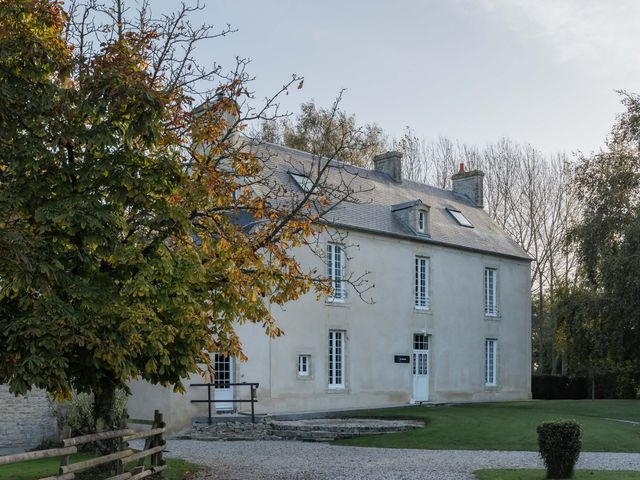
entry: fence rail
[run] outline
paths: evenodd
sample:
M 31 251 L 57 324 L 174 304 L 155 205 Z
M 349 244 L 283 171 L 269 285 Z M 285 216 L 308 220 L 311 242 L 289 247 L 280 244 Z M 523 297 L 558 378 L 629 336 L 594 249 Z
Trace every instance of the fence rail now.
M 123 429 L 92 434 L 69 438 L 63 440 L 63 447 L 51 449 L 0 456 L 0 465 L 15 464 L 40 459 L 56 457 L 60 457 L 60 465 L 57 475 L 42 478 L 39 480 L 74 480 L 76 473 L 104 464 L 115 463 L 115 475 L 105 480 L 138 480 L 157 474 L 157 478 L 162 478 L 162 472 L 167 468 L 161 454 L 165 449 L 166 442 L 163 438 L 163 434 L 166 430 L 162 414 L 156 410 L 150 430 L 137 432 L 130 429 Z M 86 460 L 73 463 L 69 462 L 69 456 L 78 452 L 78 446 L 93 442 L 118 439 L 118 451 Z M 144 450 L 138 451 L 128 448 L 128 441 L 145 438 Z M 131 471 L 125 471 L 125 465 L 136 461 L 139 463 Z M 150 467 L 146 469 L 144 464 L 146 457 L 151 457 Z
M 207 387 L 207 399 L 201 399 L 191 400 L 191 403 L 208 403 L 208 425 L 212 424 L 212 404 L 219 403 L 251 403 L 251 419 L 252 423 L 255 423 L 255 403 L 257 403 L 256 391 L 259 386 L 259 383 L 253 382 L 241 382 L 237 383 L 233 382 L 215 382 L 211 383 L 193 383 L 189 386 L 196 387 Z M 246 386 L 250 387 L 250 399 L 218 399 L 212 398 L 211 388 L 229 388 L 234 386 Z

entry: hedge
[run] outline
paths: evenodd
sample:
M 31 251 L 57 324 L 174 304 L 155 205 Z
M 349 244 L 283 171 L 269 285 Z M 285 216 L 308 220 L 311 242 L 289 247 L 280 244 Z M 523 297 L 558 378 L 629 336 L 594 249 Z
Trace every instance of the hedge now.
M 590 378 L 581 376 L 545 375 L 532 375 L 532 398 L 537 399 L 588 399 L 592 398 L 592 382 Z M 612 375 L 601 375 L 595 377 L 595 399 L 612 399 L 635 398 L 634 394 L 634 390 L 629 383 L 629 379 Z

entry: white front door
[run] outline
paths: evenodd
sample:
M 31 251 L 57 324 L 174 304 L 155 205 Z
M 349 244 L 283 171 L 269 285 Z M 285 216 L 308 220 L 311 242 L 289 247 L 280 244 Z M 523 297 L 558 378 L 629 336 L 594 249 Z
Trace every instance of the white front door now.
M 429 363 L 428 336 L 424 334 L 414 334 L 413 345 L 414 346 L 412 359 L 413 379 L 413 393 L 412 398 L 413 402 L 423 402 L 428 400 L 429 392 Z
M 214 400 L 234 400 L 234 390 L 232 386 L 218 385 L 221 384 L 227 384 L 233 381 L 233 362 L 231 358 L 221 355 L 215 353 L 214 363 L 215 379 L 216 387 L 214 390 Z M 216 410 L 234 410 L 234 403 L 230 402 L 229 403 L 216 401 L 214 405 Z

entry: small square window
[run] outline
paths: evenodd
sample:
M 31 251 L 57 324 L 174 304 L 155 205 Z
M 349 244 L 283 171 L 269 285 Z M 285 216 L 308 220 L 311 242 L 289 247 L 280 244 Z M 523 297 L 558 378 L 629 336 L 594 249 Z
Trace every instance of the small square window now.
M 457 222 L 459 225 L 470 228 L 474 228 L 473 224 L 469 221 L 461 211 L 453 209 L 447 208 L 446 210 L 450 213 Z
M 305 193 L 314 192 L 318 189 L 314 184 L 314 182 L 310 178 L 305 175 L 298 174 L 294 173 L 290 173 L 291 177 L 294 179 L 297 184 Z
M 298 376 L 305 377 L 310 376 L 310 355 L 306 354 L 298 355 Z

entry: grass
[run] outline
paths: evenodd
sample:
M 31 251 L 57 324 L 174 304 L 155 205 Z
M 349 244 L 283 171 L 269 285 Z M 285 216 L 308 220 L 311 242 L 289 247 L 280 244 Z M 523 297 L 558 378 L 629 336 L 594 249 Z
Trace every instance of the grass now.
M 532 401 L 497 403 L 471 404 L 455 406 L 418 406 L 359 412 L 357 416 L 388 418 L 401 418 L 420 419 L 425 421 L 425 428 L 385 435 L 347 439 L 335 443 L 342 445 L 399 448 L 491 450 L 514 450 L 537 451 L 537 441 L 536 426 L 543 421 L 564 418 L 576 419 L 583 427 L 583 451 L 620 452 L 640 452 L 640 426 L 611 420 L 618 419 L 640 421 L 640 400 L 569 400 L 565 401 Z
M 545 471 L 540 469 L 488 469 L 486 470 L 479 470 L 474 473 L 479 480 L 545 480 Z M 581 470 L 576 470 L 573 480 L 640 480 L 640 472 L 624 471 Z
M 23 463 L 0 466 L 0 480 L 33 480 L 57 474 L 59 466 L 59 458 L 48 458 Z M 165 480 L 184 480 L 188 473 L 196 471 L 199 467 L 198 466 L 179 459 L 167 459 L 167 468 L 165 471 Z M 70 462 L 74 463 L 91 458 L 93 455 L 86 453 L 81 453 L 71 456 Z M 91 472 L 87 472 L 86 478 L 96 478 L 91 475 Z M 79 474 L 77 477 L 81 478 Z

